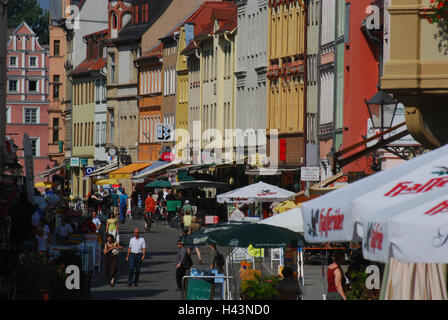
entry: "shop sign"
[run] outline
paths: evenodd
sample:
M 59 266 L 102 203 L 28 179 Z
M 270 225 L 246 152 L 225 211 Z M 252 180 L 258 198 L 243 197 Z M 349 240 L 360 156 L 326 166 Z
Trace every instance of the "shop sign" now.
M 301 170 L 301 181 L 320 181 L 320 171 L 319 167 L 302 167 Z
M 80 158 L 71 158 L 70 161 L 70 166 L 73 167 L 79 167 L 80 165 Z
M 86 176 L 90 176 L 95 169 L 94 167 L 88 167 L 84 168 L 86 169 Z

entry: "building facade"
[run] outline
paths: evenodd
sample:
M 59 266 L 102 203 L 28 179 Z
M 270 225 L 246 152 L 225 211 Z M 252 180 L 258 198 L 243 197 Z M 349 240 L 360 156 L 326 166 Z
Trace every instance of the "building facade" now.
M 161 143 L 156 140 L 156 129 L 158 124 L 162 122 L 162 115 L 161 111 L 163 83 L 162 61 L 163 53 L 163 45 L 161 44 L 153 50 L 143 55 L 140 59 L 136 60 L 136 65 L 139 71 L 139 131 L 139 142 L 138 149 L 139 161 L 156 161 L 160 159 Z
M 38 174 L 43 172 L 53 165 L 48 156 L 49 136 L 49 102 L 48 98 L 49 82 L 49 51 L 41 46 L 36 35 L 26 22 L 22 22 L 11 34 L 7 46 L 7 85 L 6 114 L 6 138 L 14 141 L 19 149 L 23 149 L 23 137 L 25 133 L 30 137 L 33 149 L 35 177 L 38 181 Z M 25 168 L 23 151 L 18 153 L 19 163 Z
M 318 114 L 319 94 L 318 77 L 319 73 L 318 69 L 319 45 L 319 33 L 321 24 L 320 17 L 320 9 L 322 1 L 318 0 L 310 0 L 306 3 L 307 7 L 307 27 L 306 62 L 306 120 L 306 165 L 312 167 L 319 167 L 320 163 L 319 151 L 318 128 Z
M 72 132 L 72 158 L 78 159 L 74 162 L 72 160 L 72 192 L 76 195 L 86 195 L 90 190 L 91 186 L 91 182 L 88 178 L 88 168 L 97 169 L 106 164 L 108 164 L 105 152 L 106 138 L 105 90 L 106 68 L 106 60 L 104 46 L 104 40 L 108 38 L 108 29 L 91 34 L 86 35 L 85 40 L 87 44 L 85 59 L 70 74 L 73 83 Z
M 238 33 L 236 45 L 237 50 L 235 72 L 236 80 L 235 122 L 235 127 L 244 131 L 251 129 L 257 130 L 266 128 L 267 82 L 267 39 L 266 35 L 268 31 L 268 1 L 248 0 L 240 0 L 235 2 L 238 7 Z
M 282 168 L 298 168 L 305 164 L 305 87 L 304 70 L 306 25 L 305 20 L 305 7 L 302 1 L 279 2 L 274 0 L 269 0 L 268 63 L 268 80 L 267 117 L 267 125 L 268 135 L 273 130 L 278 130 L 278 145 L 279 149 L 278 166 Z M 286 186 L 294 184 L 293 176 L 282 183 Z M 268 143 L 271 143 L 269 138 Z
M 406 124 L 409 131 L 417 141 L 429 148 L 434 148 L 448 143 L 448 136 L 446 128 L 446 120 L 448 116 L 448 109 L 445 96 L 448 92 L 448 64 L 446 46 L 446 30 L 436 23 L 429 23 L 431 2 L 424 0 L 393 0 L 388 2 L 387 8 L 390 21 L 387 39 L 389 39 L 388 54 L 381 83 L 381 88 L 391 93 L 401 102 L 405 105 Z

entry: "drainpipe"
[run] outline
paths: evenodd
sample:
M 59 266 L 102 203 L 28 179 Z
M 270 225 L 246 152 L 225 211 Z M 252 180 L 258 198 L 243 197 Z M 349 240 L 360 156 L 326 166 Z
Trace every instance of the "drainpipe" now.
M 307 33 L 308 29 L 307 27 L 308 21 L 308 16 L 307 11 L 308 5 L 308 1 L 304 1 L 304 15 L 305 19 L 304 24 L 304 76 L 304 97 L 303 101 L 304 105 L 304 112 L 303 110 L 304 118 L 304 124 L 303 128 L 304 132 L 304 159 L 305 167 L 307 164 L 306 158 L 307 152 L 306 153 L 307 146 L 307 107 L 306 109 L 307 103 L 307 79 L 308 75 L 307 60 L 308 62 L 307 55 L 307 43 L 308 37 Z M 307 182 L 307 187 L 309 187 L 309 182 Z

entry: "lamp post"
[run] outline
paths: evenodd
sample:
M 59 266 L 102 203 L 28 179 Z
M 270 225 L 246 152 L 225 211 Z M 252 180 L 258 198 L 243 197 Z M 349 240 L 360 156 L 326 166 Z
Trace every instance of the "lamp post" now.
M 382 130 L 381 132 L 391 128 L 395 114 L 398 104 L 396 100 L 390 95 L 386 93 L 380 89 L 369 101 L 365 100 L 366 105 L 370 115 L 371 121 L 372 119 L 373 128 Z M 383 139 L 383 137 L 380 138 Z

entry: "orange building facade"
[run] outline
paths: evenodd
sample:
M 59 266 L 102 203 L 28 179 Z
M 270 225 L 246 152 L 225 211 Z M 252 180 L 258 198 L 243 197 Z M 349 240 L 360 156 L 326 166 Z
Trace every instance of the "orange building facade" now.
M 140 59 L 136 60 L 136 65 L 139 71 L 139 98 L 138 102 L 139 112 L 139 136 L 138 161 L 157 161 L 160 157 L 161 145 L 157 140 L 157 124 L 162 123 L 162 114 L 161 110 L 162 102 L 163 79 L 162 70 L 163 65 L 162 61 L 163 53 L 163 46 L 159 45 L 158 47 L 143 55 Z

